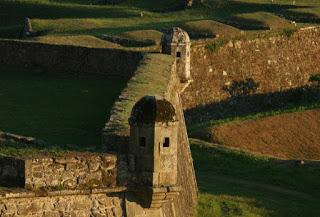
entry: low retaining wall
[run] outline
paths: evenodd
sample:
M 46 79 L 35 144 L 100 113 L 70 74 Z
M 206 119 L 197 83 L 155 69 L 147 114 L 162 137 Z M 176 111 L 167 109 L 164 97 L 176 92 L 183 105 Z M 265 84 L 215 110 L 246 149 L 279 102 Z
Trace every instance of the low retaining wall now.
M 123 78 L 127 79 L 131 77 L 136 69 L 143 55 L 141 52 L 128 51 L 117 49 L 95 48 L 80 47 L 68 45 L 61 45 L 47 44 L 29 41 L 9 40 L 0 39 L 0 48 L 1 52 L 0 59 L 0 64 L 28 67 L 40 67 L 45 69 L 66 72 L 70 72 L 96 74 L 103 74 L 107 76 Z
M 0 179 L 4 182 L 5 186 L 24 187 L 29 190 L 46 189 L 85 189 L 101 187 L 112 187 L 116 185 L 117 168 L 116 163 L 118 158 L 114 155 L 108 154 L 78 153 L 74 153 L 56 157 L 36 157 L 28 159 L 22 159 L 7 157 L 0 157 Z

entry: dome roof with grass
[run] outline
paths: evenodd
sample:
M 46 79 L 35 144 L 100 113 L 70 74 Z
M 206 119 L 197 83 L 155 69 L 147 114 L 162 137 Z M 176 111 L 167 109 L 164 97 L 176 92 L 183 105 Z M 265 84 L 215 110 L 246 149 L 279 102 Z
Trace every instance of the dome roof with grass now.
M 190 39 L 188 33 L 182 29 L 178 27 L 174 27 L 165 31 L 163 36 L 162 39 L 162 43 L 168 44 L 173 43 L 190 43 Z
M 152 124 L 157 122 L 161 122 L 165 123 L 172 122 L 176 121 L 176 116 L 175 109 L 172 104 L 168 101 L 166 99 L 154 96 L 146 96 L 142 98 L 134 105 L 134 106 L 132 110 L 130 119 L 129 120 L 130 124 Z

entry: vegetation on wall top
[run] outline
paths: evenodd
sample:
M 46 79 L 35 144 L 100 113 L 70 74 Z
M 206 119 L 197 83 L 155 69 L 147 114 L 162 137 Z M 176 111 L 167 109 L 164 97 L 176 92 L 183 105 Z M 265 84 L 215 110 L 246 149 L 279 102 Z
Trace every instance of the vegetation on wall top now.
M 130 117 L 131 111 L 134 105 L 138 100 L 147 95 L 162 95 L 166 93 L 168 85 L 171 79 L 172 73 L 172 66 L 174 61 L 173 57 L 169 55 L 157 54 L 145 54 L 145 55 L 134 75 L 128 83 L 126 87 L 121 94 L 118 101 L 114 105 L 111 112 L 111 116 L 109 121 L 106 126 L 105 132 L 109 134 L 120 134 L 128 135 L 129 129 L 128 118 Z

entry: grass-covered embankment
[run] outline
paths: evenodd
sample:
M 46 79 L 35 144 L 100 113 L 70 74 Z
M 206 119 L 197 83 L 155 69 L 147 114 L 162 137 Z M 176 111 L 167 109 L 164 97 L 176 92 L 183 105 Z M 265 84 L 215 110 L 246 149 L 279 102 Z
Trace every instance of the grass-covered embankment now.
M 72 144 L 78 146 L 90 147 L 100 145 L 101 141 L 101 130 L 106 122 L 111 108 L 125 84 L 125 81 L 115 80 L 111 80 L 102 76 L 94 76 L 78 75 L 67 73 L 50 73 L 40 70 L 29 70 L 18 68 L 12 68 L 1 66 L 0 71 L 0 130 L 22 135 L 35 137 L 51 144 Z
M 46 35 L 54 35 L 58 34 L 67 35 L 89 35 L 100 36 L 104 34 L 118 35 L 127 31 L 140 30 L 160 30 L 167 27 L 174 26 L 183 26 L 183 24 L 190 21 L 213 20 L 225 23 L 239 27 L 243 29 L 251 29 L 255 30 L 260 29 L 262 25 L 265 29 L 274 29 L 274 25 L 286 23 L 286 25 L 279 28 L 287 28 L 287 23 L 291 20 L 302 23 L 320 23 L 320 3 L 314 0 L 312 1 L 305 0 L 297 1 L 295 5 L 292 4 L 292 0 L 274 1 L 272 4 L 270 0 L 240 0 L 236 1 L 208 0 L 189 9 L 185 9 L 184 2 L 179 0 L 149 1 L 145 0 L 139 1 L 126 0 L 118 4 L 94 4 L 96 1 L 74 0 L 4 0 L 0 2 L 0 37 L 7 38 L 14 38 L 18 37 L 21 31 L 25 17 L 31 17 L 35 31 L 41 31 Z M 199 22 L 199 26 L 189 31 L 203 31 Z M 202 25 L 207 26 L 207 21 Z
M 220 148 L 199 140 L 191 140 L 191 145 L 200 193 L 198 204 L 198 217 L 231 216 L 255 217 L 260 216 L 266 217 L 301 216 L 308 217 L 320 215 L 319 200 L 320 184 L 318 180 L 320 177 L 319 166 L 297 165 L 291 163 L 279 162 L 269 158 L 259 157 L 243 152 Z

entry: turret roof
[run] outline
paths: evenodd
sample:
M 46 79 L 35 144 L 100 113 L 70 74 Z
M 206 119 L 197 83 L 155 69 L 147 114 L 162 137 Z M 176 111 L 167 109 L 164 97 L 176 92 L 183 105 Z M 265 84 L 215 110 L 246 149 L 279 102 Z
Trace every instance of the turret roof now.
M 176 121 L 176 115 L 174 106 L 168 101 L 165 99 L 160 97 L 154 96 L 146 96 L 142 98 L 141 98 L 134 106 L 132 110 L 130 119 L 129 120 L 130 124 L 135 124 L 133 123 L 140 124 L 151 124 L 157 122 L 172 122 Z

